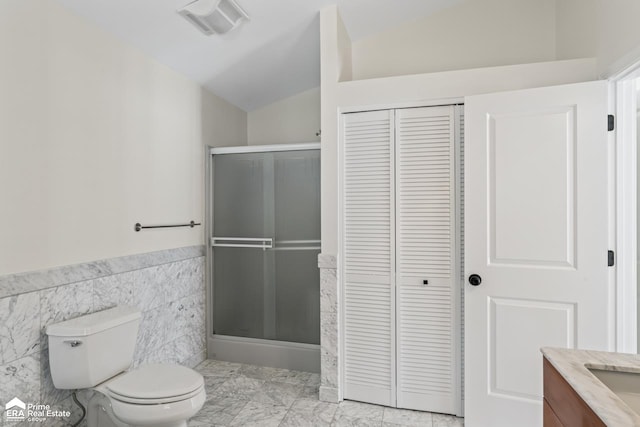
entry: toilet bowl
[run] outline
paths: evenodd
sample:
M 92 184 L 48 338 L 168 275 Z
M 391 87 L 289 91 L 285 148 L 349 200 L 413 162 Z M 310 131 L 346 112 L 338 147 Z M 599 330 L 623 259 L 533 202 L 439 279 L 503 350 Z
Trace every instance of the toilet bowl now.
M 119 375 L 92 389 L 101 395 L 94 404 L 101 410 L 108 404 L 111 408 L 110 412 L 124 424 L 113 424 L 117 427 L 130 426 L 178 427 L 187 426 L 186 421 L 197 413 L 202 407 L 206 398 L 203 377 L 192 370 L 178 365 L 160 364 L 141 365 L 134 370 Z M 107 422 L 103 421 L 92 426 L 89 422 L 89 427 L 111 427 Z
M 88 405 L 88 427 L 122 427 L 143 426 L 166 427 L 186 427 L 187 421 L 201 409 L 206 399 L 203 375 L 185 367 L 171 364 L 146 364 L 129 371 L 132 362 L 140 316 L 139 310 L 131 307 L 118 307 L 48 326 L 46 331 L 49 341 L 50 370 L 55 387 L 62 389 L 89 389 L 95 392 Z

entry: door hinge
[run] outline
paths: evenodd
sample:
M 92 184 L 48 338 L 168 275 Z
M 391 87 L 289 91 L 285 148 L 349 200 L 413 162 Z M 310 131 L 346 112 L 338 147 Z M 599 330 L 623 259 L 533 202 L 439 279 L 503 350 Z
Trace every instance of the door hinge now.
M 608 115 L 608 131 L 613 131 L 615 128 L 615 119 L 614 115 Z
M 610 267 L 614 266 L 615 262 L 615 256 L 614 251 L 610 250 L 608 252 L 608 266 Z

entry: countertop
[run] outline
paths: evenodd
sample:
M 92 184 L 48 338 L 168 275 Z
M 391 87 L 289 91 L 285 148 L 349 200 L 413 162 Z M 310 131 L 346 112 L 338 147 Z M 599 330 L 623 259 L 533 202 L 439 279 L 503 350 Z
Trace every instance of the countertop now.
M 635 427 L 640 426 L 640 416 L 636 413 L 587 369 L 590 368 L 604 370 L 640 373 L 640 355 L 597 351 L 554 348 L 545 347 L 541 349 L 542 353 L 552 365 L 573 388 L 585 402 L 608 427 Z

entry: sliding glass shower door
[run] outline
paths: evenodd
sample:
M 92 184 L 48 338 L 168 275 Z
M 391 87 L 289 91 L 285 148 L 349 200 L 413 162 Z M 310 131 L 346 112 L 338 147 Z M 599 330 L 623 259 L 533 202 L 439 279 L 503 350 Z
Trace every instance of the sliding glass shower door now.
M 320 150 L 302 150 L 214 155 L 213 186 L 213 234 L 211 242 L 213 249 L 213 334 L 312 344 L 319 344 L 319 271 L 317 267 L 317 256 L 320 250 Z

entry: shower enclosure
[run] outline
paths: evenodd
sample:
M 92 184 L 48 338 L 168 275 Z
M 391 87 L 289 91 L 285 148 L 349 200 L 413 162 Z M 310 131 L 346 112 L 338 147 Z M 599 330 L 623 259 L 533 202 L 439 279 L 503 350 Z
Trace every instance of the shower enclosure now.
M 320 248 L 320 153 L 318 143 L 276 146 L 219 148 L 211 150 L 208 215 L 209 221 L 209 319 L 211 328 L 208 337 L 209 358 L 311 371 L 319 371 L 320 309 L 318 255 Z

